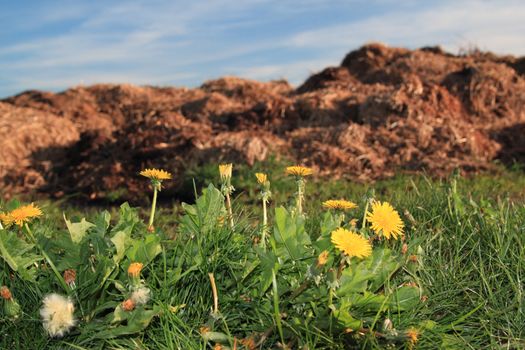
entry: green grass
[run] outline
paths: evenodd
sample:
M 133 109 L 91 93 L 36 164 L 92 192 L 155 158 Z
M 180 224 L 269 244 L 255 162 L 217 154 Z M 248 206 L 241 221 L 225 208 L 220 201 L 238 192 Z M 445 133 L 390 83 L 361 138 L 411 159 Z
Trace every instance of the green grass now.
M 400 334 L 410 327 L 418 327 L 422 332 L 415 349 L 475 349 L 490 348 L 525 349 L 525 194 L 525 175 L 518 171 L 502 171 L 501 173 L 464 178 L 456 176 L 443 180 L 431 180 L 424 176 L 402 176 L 369 184 L 360 184 L 345 180 L 318 179 L 307 182 L 306 229 L 311 238 L 319 236 L 322 223 L 321 201 L 333 198 L 346 198 L 361 204 L 354 216 L 359 219 L 363 216 L 363 203 L 370 197 L 391 202 L 399 211 L 406 225 L 406 239 L 413 249 L 409 254 L 418 254 L 418 270 L 405 268 L 388 282 L 393 287 L 410 280 L 420 285 L 425 299 L 414 308 L 401 312 L 389 309 L 377 314 L 375 333 L 345 333 L 340 329 L 331 333 L 317 325 L 314 319 L 293 317 L 300 314 L 298 303 L 292 305 L 286 290 L 300 284 L 305 272 L 289 263 L 279 272 L 278 285 L 280 294 L 279 307 L 288 314 L 282 319 L 285 337 L 293 340 L 292 348 L 315 349 L 375 348 L 409 348 L 405 340 L 381 335 L 381 325 L 387 317 Z M 0 348 L 19 349 L 76 349 L 210 349 L 214 342 L 207 343 L 198 331 L 204 324 L 228 336 L 240 338 L 255 334 L 266 334 L 261 348 L 277 348 L 281 337 L 275 326 L 274 307 L 270 292 L 261 295 L 256 292 L 258 280 L 249 277 L 240 279 L 247 260 L 254 260 L 253 239 L 259 236 L 260 211 L 253 173 L 267 169 L 272 183 L 272 198 L 269 221 L 273 223 L 273 207 L 283 204 L 291 205 L 291 197 L 295 190 L 294 182 L 282 175 L 281 164 L 265 163 L 249 168 L 245 166 L 237 167 L 232 184 L 236 187 L 234 209 L 237 221 L 235 230 L 217 229 L 205 239 L 194 240 L 181 230 L 182 210 L 179 203 L 163 202 L 155 224 L 165 237 L 165 249 L 143 272 L 153 293 L 153 304 L 160 308 L 160 313 L 145 331 L 129 336 L 100 339 L 90 339 L 76 330 L 62 339 L 50 339 L 41 327 L 38 312 L 42 297 L 49 291 L 17 278 L 9 279 L 4 272 L 2 284 L 9 283 L 26 313 L 21 319 L 13 322 L 0 314 Z M 44 208 L 50 219 L 41 224 L 49 230 L 65 230 L 61 214 L 93 217 L 96 210 L 47 203 Z M 211 181 L 218 182 L 215 165 L 189 170 L 184 180 L 193 192 L 190 178 L 196 176 L 199 188 Z M 214 273 L 218 286 L 220 315 L 211 315 L 212 295 L 208 275 Z M 140 214 L 146 222 L 149 209 L 146 203 Z M 304 305 L 305 309 L 317 309 L 322 305 Z M 401 244 L 394 244 L 393 249 L 399 254 Z M 8 270 L 4 263 L 0 269 Z

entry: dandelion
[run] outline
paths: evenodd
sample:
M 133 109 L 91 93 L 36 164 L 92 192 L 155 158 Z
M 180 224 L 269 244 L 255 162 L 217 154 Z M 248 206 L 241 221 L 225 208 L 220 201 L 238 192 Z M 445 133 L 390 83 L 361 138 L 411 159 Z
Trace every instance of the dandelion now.
M 418 341 L 420 333 L 418 330 L 412 327 L 406 331 L 406 336 L 407 336 L 410 343 L 410 348 L 412 348 Z
M 132 293 L 130 299 L 137 305 L 143 305 L 147 303 L 150 299 L 151 290 L 149 288 L 145 287 L 140 287 Z
M 17 301 L 14 299 L 11 292 L 7 286 L 4 286 L 0 287 L 0 297 L 5 300 L 4 305 L 4 312 L 8 317 L 13 318 L 15 319 L 19 317 L 21 312 L 21 308 Z
M 328 200 L 322 203 L 323 207 L 327 209 L 344 210 L 349 210 L 357 207 L 357 205 L 353 202 L 342 199 L 338 200 Z
M 232 170 L 233 166 L 232 163 L 227 163 L 229 164 L 220 164 L 219 166 L 219 170 L 221 181 L 225 182 L 231 180 L 232 174 Z
M 2 224 L 2 222 L 5 226 L 9 226 L 13 221 L 11 217 L 8 213 L 0 213 L 0 229 L 3 229 Z
M 127 299 L 123 302 L 122 303 L 122 309 L 125 311 L 131 311 L 135 309 L 135 305 L 134 301 L 130 298 L 128 299 Z
M 392 237 L 396 239 L 403 236 L 403 231 L 404 225 L 397 211 L 387 202 L 380 202 L 376 201 L 372 203 L 372 212 L 367 212 L 367 220 L 371 222 L 371 227 L 377 235 L 380 235 L 388 239 Z
M 13 223 L 21 227 L 26 223 L 30 222 L 34 218 L 38 217 L 42 215 L 42 210 L 33 204 L 33 203 L 28 205 L 22 206 L 13 210 L 7 214 L 3 214 L 1 218 L 3 222 L 7 225 Z
M 0 288 L 0 297 L 6 300 L 10 300 L 12 299 L 12 295 L 8 287 L 7 286 L 3 286 L 1 287 Z
M 74 304 L 67 298 L 58 294 L 53 293 L 46 296 L 43 300 L 43 306 L 40 311 L 40 314 L 42 318 L 44 329 L 48 332 L 51 337 L 60 337 L 67 333 L 71 328 L 75 326 L 76 322 L 74 318 Z
M 169 180 L 173 177 L 170 173 L 164 170 L 152 168 L 153 169 L 146 169 L 140 172 L 140 176 L 141 175 L 150 179 L 154 192 L 153 194 L 152 205 L 148 227 L 148 232 L 153 232 L 154 230 L 153 224 L 156 207 L 157 197 L 157 193 L 161 191 L 162 187 L 162 180 Z
M 351 231 L 342 228 L 338 228 L 332 232 L 331 237 L 331 241 L 337 248 L 350 257 L 354 257 L 363 258 L 370 256 L 372 252 L 372 247 L 370 243 L 367 239 L 360 235 Z
M 154 180 L 159 181 L 168 180 L 172 179 L 172 175 L 168 172 L 164 170 L 152 168 L 153 169 L 146 169 L 140 172 L 140 176 L 141 175 L 150 179 L 150 180 Z
M 329 255 L 329 252 L 326 250 L 325 250 L 318 256 L 317 263 L 317 267 L 319 268 L 323 266 L 327 263 Z
M 285 173 L 288 175 L 292 175 L 298 177 L 305 177 L 313 174 L 313 170 L 311 168 L 300 166 L 289 166 L 288 168 L 287 166 Z
M 219 343 L 215 343 L 214 348 L 212 349 L 217 350 L 222 350 L 224 349 L 222 345 Z
M 219 164 L 219 171 L 221 182 L 221 191 L 225 197 L 226 201 L 226 207 L 228 212 L 230 223 L 231 228 L 233 228 L 234 224 L 232 210 L 230 195 L 232 194 L 235 189 L 231 184 L 232 170 L 233 165 L 231 163 L 227 164 Z
M 257 345 L 253 336 L 249 336 L 249 337 L 241 339 L 240 342 L 243 346 L 244 348 L 249 350 L 253 350 L 257 348 Z
M 130 279 L 131 285 L 134 287 L 138 287 L 141 285 L 140 281 L 140 277 L 141 271 L 143 267 L 143 264 L 139 262 L 134 262 L 129 265 L 127 272 L 128 272 L 128 276 Z
M 265 185 L 268 180 L 267 177 L 268 176 L 264 173 L 256 173 L 255 175 L 259 184 L 263 186 Z
M 305 184 L 305 177 L 313 174 L 313 169 L 301 166 L 291 166 L 286 168 L 285 172 L 287 175 L 291 175 L 295 176 L 298 190 L 297 189 L 296 198 L 297 211 L 301 216 L 302 212 L 302 205 L 304 200 Z
M 65 283 L 71 288 L 75 288 L 76 275 L 76 271 L 73 269 L 68 269 L 64 271 L 63 276 Z
M 271 196 L 270 183 L 266 174 L 262 173 L 256 173 L 255 175 L 259 184 L 261 185 L 261 189 L 260 198 L 262 199 L 263 209 L 263 224 L 261 232 L 261 244 L 265 250 L 266 244 L 266 234 L 268 229 L 267 216 L 267 205 Z

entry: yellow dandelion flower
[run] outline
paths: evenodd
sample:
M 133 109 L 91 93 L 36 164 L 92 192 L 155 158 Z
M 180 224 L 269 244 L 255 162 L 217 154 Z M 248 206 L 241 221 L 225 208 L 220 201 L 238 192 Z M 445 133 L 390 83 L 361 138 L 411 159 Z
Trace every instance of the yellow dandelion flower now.
M 268 181 L 267 176 L 266 174 L 262 173 L 256 173 L 255 175 L 259 184 L 264 185 Z
M 219 169 L 220 177 L 222 181 L 226 181 L 232 178 L 232 167 L 233 169 L 232 163 L 227 163 L 229 164 L 221 164 L 219 165 Z
M 353 202 L 342 199 L 338 200 L 328 200 L 324 202 L 322 204 L 324 208 L 328 209 L 345 210 L 349 210 L 357 207 L 357 205 Z
M 164 170 L 152 168 L 153 169 L 146 169 L 140 172 L 140 176 L 141 175 L 150 179 L 153 180 L 159 181 L 168 180 L 172 179 L 172 175 L 168 172 Z
M 139 277 L 140 274 L 143 267 L 143 264 L 138 262 L 133 262 L 135 263 L 131 263 L 128 268 L 128 275 L 131 277 L 135 278 Z
M 33 204 L 28 205 L 19 207 L 15 209 L 8 214 L 10 223 L 14 223 L 19 226 L 23 226 L 25 222 L 26 223 L 30 221 L 34 218 L 38 217 L 42 215 L 42 210 Z
M 300 166 L 289 166 L 291 167 L 287 167 L 285 172 L 287 175 L 291 175 L 295 176 L 302 177 L 308 176 L 313 174 L 313 170 L 311 168 Z
M 340 250 L 347 255 L 351 257 L 356 256 L 354 257 L 363 258 L 370 256 L 372 252 L 372 247 L 370 243 L 367 239 L 360 235 L 351 231 L 342 228 L 338 228 L 332 232 L 331 236 L 331 240 L 334 245 Z
M 388 239 L 392 237 L 396 239 L 403 236 L 403 232 L 404 224 L 396 210 L 387 202 L 382 202 L 376 201 L 372 203 L 372 212 L 367 212 L 367 219 L 371 224 L 371 228 L 379 235 L 381 235 Z
M 407 337 L 408 337 L 411 344 L 415 344 L 418 341 L 420 333 L 417 329 L 413 328 L 409 328 L 406 332 Z
M 327 263 L 329 255 L 329 252 L 326 250 L 325 250 L 318 256 L 317 263 L 318 267 L 322 267 L 323 266 Z
M 9 226 L 13 221 L 11 217 L 8 213 L 0 213 L 0 222 L 7 226 Z

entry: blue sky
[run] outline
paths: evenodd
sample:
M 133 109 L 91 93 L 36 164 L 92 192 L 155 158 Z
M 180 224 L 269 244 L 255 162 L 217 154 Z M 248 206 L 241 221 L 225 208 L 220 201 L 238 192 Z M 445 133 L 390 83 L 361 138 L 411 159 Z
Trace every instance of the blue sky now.
M 412 48 L 428 45 L 440 45 L 452 52 L 472 46 L 504 54 L 525 55 L 525 1 L 519 0 L 420 0 L 193 0 L 189 1 L 169 0 L 131 1 L 107 0 L 78 1 L 69 0 L 0 0 L 0 98 L 30 89 L 59 91 L 75 85 L 105 82 L 162 85 L 197 86 L 206 80 L 226 75 L 233 75 L 262 80 L 285 78 L 298 85 L 310 74 L 330 65 L 338 65 L 347 52 L 371 41 Z

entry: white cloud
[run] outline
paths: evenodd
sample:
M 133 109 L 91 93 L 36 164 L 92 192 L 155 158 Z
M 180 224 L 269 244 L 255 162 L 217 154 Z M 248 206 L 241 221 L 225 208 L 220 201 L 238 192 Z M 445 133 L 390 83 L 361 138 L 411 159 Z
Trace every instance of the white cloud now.
M 347 52 L 369 41 L 379 41 L 396 46 L 416 47 L 439 44 L 455 53 L 461 47 L 475 46 L 500 53 L 525 54 L 525 2 L 516 0 L 488 1 L 479 0 L 422 2 L 413 0 L 379 0 L 371 1 L 361 0 L 343 1 L 306 0 L 302 2 L 287 0 L 257 0 L 242 2 L 235 0 L 207 0 L 190 2 L 150 1 L 84 3 L 80 6 L 48 5 L 35 25 L 35 16 L 18 16 L 16 28 L 46 25 L 60 20 L 76 20 L 76 24 L 67 31 L 0 47 L 0 72 L 11 84 L 11 90 L 31 88 L 62 89 L 80 82 L 129 82 L 139 84 L 164 84 L 193 81 L 195 85 L 212 76 L 229 74 L 264 80 L 285 78 L 298 85 L 313 72 L 339 63 Z M 273 18 L 297 19 L 307 14 L 349 4 L 363 7 L 378 6 L 381 10 L 360 18 L 323 26 L 313 23 L 294 24 L 296 28 L 311 28 L 293 31 L 292 24 L 285 35 L 271 29 Z M 242 33 L 256 33 L 256 40 Z M 265 11 L 264 16 L 258 13 L 262 7 Z M 8 10 L 0 18 L 11 15 Z

